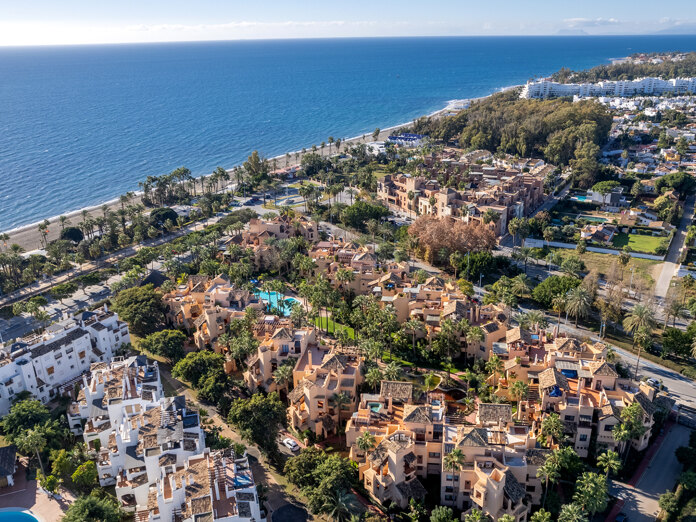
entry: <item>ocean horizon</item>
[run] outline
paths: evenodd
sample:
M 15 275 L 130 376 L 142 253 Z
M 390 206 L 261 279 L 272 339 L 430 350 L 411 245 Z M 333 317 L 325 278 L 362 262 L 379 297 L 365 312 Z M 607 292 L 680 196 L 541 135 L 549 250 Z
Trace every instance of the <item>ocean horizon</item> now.
M 696 51 L 696 35 L 631 36 L 437 37 L 261 40 L 212 42 L 0 48 L 0 230 L 5 231 L 79 209 L 107 202 L 130 190 L 138 190 L 138 182 L 185 165 L 197 176 L 210 173 L 218 166 L 229 168 L 241 163 L 254 149 L 269 158 L 326 141 L 329 136 L 342 139 L 371 133 L 376 127 L 387 128 L 444 108 L 449 100 L 484 96 L 535 77 L 546 76 L 563 67 L 582 70 L 635 52 Z

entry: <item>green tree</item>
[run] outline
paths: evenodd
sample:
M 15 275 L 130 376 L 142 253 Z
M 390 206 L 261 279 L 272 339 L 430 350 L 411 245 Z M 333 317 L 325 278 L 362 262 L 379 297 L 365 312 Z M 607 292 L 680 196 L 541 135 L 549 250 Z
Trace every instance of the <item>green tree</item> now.
M 677 497 L 673 491 L 667 491 L 659 497 L 658 506 L 664 511 L 668 514 L 671 515 L 677 512 L 679 508 L 679 501 Z
M 174 364 L 185 356 L 184 344 L 186 340 L 186 336 L 181 331 L 175 330 L 163 330 L 151 334 L 141 340 L 141 347 L 151 353 L 164 357 Z
M 518 405 L 517 410 L 517 414 L 518 420 L 521 420 L 521 403 L 522 399 L 526 398 L 528 391 L 528 386 L 526 382 L 520 380 L 516 380 L 510 385 L 509 392 L 516 401 L 517 401 Z
M 26 455 L 36 454 L 42 473 L 45 474 L 42 460 L 40 455 L 46 446 L 47 442 L 44 434 L 40 428 L 31 428 L 20 438 L 16 442 L 18 450 Z
M 608 450 L 599 455 L 597 459 L 597 463 L 598 467 L 604 471 L 608 480 L 610 473 L 614 474 L 618 473 L 622 466 L 618 453 L 611 450 Z
M 88 491 L 97 484 L 98 472 L 94 461 L 88 460 L 82 464 L 76 469 L 71 478 L 72 478 L 73 483 L 82 489 Z
M 60 478 L 59 478 L 54 475 L 50 475 L 46 476 L 43 473 L 39 472 L 37 474 L 37 478 L 41 487 L 50 493 L 55 494 L 58 490 L 60 486 L 61 482 Z
M 367 371 L 365 375 L 365 383 L 369 386 L 375 391 L 377 387 L 383 379 L 383 375 L 379 368 L 374 367 Z
M 151 283 L 142 287 L 136 287 L 127 289 L 120 292 L 113 301 L 113 309 L 117 312 L 121 319 L 128 323 L 131 331 L 140 336 L 145 336 L 158 330 L 164 323 L 164 311 L 161 294 L 155 290 Z
M 563 434 L 563 424 L 558 414 L 552 413 L 545 416 L 542 422 L 541 432 L 543 436 L 559 442 L 561 441 Z
M 449 471 L 456 472 L 461 470 L 465 462 L 465 455 L 459 448 L 455 448 L 450 452 L 446 454 L 443 460 L 443 464 L 445 469 Z
M 52 464 L 51 471 L 53 475 L 64 479 L 70 477 L 76 468 L 73 457 L 68 451 L 64 449 L 54 450 L 51 453 L 51 458 Z
M 569 504 L 565 504 L 561 509 L 561 511 L 558 517 L 558 522 L 588 522 L 588 518 L 583 510 L 581 506 L 575 503 L 571 503 Z
M 551 513 L 542 508 L 531 515 L 530 522 L 552 522 L 553 518 Z
M 321 511 L 329 517 L 333 522 L 347 522 L 351 517 L 350 502 L 351 504 L 351 497 L 346 491 L 336 491 L 329 495 L 324 502 Z
M 376 440 L 373 434 L 366 430 L 356 439 L 356 444 L 358 448 L 363 452 L 367 452 L 371 450 L 375 446 Z
M 61 522 L 120 522 L 124 514 L 121 510 L 117 502 L 114 498 L 107 496 L 100 498 L 92 495 L 80 497 L 72 504 L 71 504 Z
M 0 421 L 0 426 L 7 440 L 12 443 L 17 444 L 19 440 L 25 437 L 28 431 L 39 425 L 43 425 L 50 420 L 51 416 L 49 411 L 40 401 L 33 399 L 25 399 L 13 404 L 9 412 Z
M 547 458 L 543 465 L 539 466 L 537 470 L 537 477 L 544 481 L 544 494 L 542 504 L 545 507 L 549 484 L 550 483 L 555 483 L 560 476 L 560 467 L 557 459 L 552 455 Z
M 586 472 L 581 475 L 576 483 L 575 494 L 574 492 L 573 500 L 582 507 L 584 511 L 591 515 L 606 510 L 608 499 L 608 490 L 606 478 L 594 472 Z
M 438 506 L 431 511 L 430 522 L 454 522 L 455 518 L 453 512 L 451 508 L 446 506 Z
M 567 296 L 566 311 L 575 318 L 575 326 L 577 327 L 579 318 L 588 316 L 590 312 L 592 304 L 592 298 L 589 292 L 582 285 L 570 290 Z
M 234 426 L 244 438 L 257 444 L 261 449 L 270 454 L 277 452 L 277 440 L 279 431 L 285 420 L 286 415 L 285 408 L 279 398 L 277 393 L 272 393 L 267 396 L 255 394 L 249 399 L 236 399 L 232 404 L 228 417 L 228 422 Z

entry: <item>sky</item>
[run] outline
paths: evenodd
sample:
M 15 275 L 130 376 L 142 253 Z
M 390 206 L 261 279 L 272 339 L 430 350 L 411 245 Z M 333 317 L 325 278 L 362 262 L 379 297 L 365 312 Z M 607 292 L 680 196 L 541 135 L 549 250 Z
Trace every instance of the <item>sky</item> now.
M 352 0 L 348 2 L 274 0 L 0 0 L 0 46 L 151 42 L 248 39 L 405 36 L 524 35 L 583 34 L 599 35 L 618 34 L 649 34 L 660 32 L 696 34 L 696 11 L 693 7 L 694 0 L 668 0 L 660 2 L 641 0 L 584 0 L 580 1 L 556 0 L 494 0 L 482 1 L 460 0 Z

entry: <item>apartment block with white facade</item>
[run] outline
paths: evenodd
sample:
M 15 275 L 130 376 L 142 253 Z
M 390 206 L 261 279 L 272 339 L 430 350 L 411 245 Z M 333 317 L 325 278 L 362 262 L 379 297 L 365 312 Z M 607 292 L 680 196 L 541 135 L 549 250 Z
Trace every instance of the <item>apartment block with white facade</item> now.
M 9 411 L 13 398 L 20 392 L 27 391 L 40 400 L 46 402 L 70 389 L 90 367 L 93 363 L 111 360 L 115 351 L 123 345 L 131 342 L 127 324 L 119 320 L 117 315 L 105 307 L 92 312 L 85 312 L 79 315 L 51 325 L 42 333 L 21 339 L 0 350 L 0 400 L 0 415 L 4 415 Z
M 600 96 L 607 96 L 626 97 L 640 95 L 683 94 L 696 92 L 696 78 L 677 78 L 666 80 L 654 77 L 648 77 L 632 80 L 602 81 L 595 83 L 559 83 L 546 79 L 528 82 L 523 88 L 520 97 L 525 98 L 546 98 L 572 96 L 576 96 L 580 98 Z

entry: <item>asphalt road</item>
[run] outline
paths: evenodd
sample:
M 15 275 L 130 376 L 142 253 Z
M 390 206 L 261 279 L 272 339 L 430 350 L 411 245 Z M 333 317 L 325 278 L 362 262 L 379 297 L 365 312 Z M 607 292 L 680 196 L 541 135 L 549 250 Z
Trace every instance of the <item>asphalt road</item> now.
M 678 228 L 668 250 L 660 275 L 656 283 L 655 291 L 655 295 L 659 300 L 663 300 L 669 289 L 672 278 L 674 277 L 679 267 L 678 259 L 685 241 L 687 228 L 691 224 L 694 214 L 694 204 L 696 200 L 696 196 L 692 195 L 687 198 L 685 202 L 683 215 Z
M 681 466 L 674 455 L 677 448 L 688 444 L 691 429 L 678 424 L 673 426 L 635 487 L 619 482 L 613 481 L 610 488 L 611 494 L 624 500 L 625 504 L 621 511 L 626 514 L 631 522 L 647 522 L 655 520 L 659 511 L 658 500 L 660 495 L 672 489 L 681 471 Z

